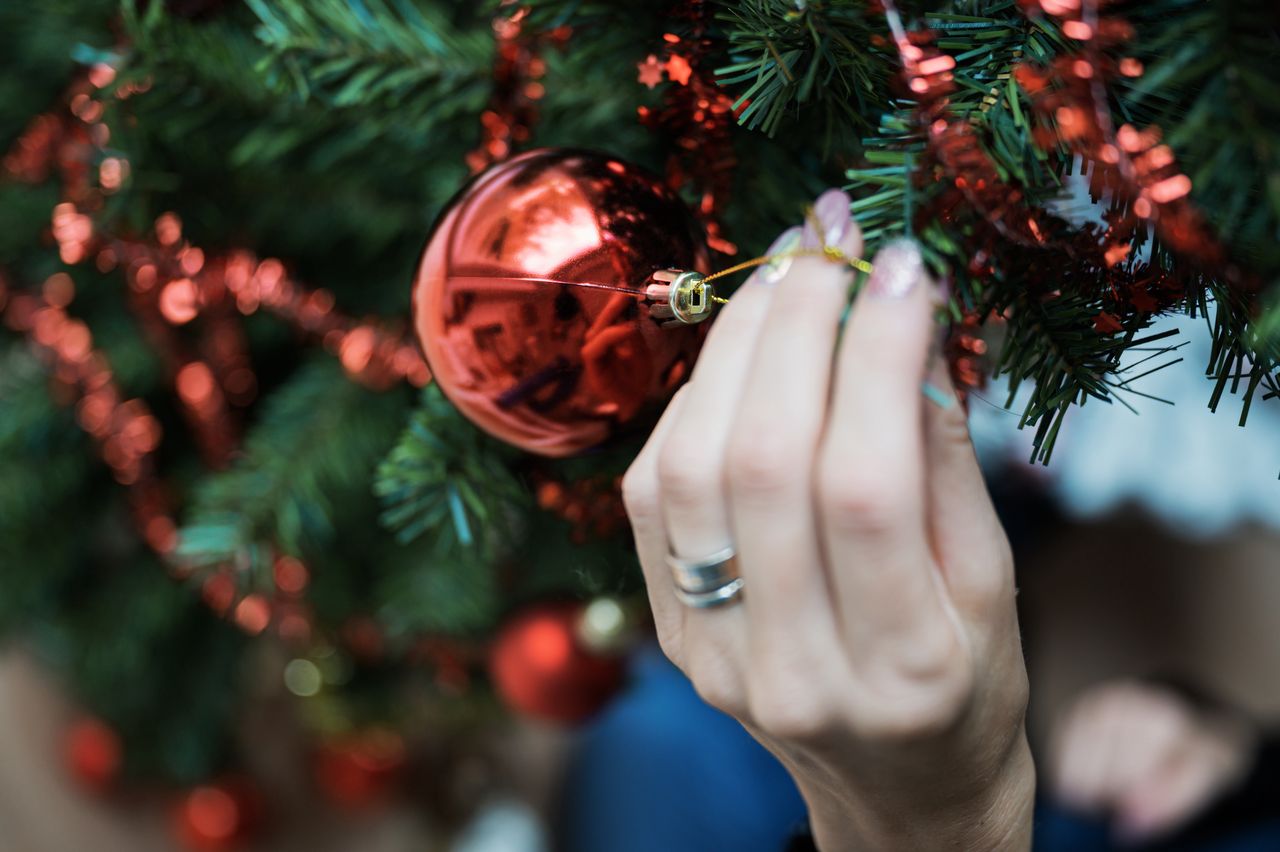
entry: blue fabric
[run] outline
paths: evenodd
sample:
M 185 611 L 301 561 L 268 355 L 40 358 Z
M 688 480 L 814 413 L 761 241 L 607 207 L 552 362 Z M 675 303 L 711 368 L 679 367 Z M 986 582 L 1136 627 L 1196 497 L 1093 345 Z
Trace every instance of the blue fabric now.
M 633 681 L 626 692 L 584 731 L 566 777 L 558 849 L 576 852 L 781 852 L 806 818 L 804 803 L 784 768 L 731 718 L 703 703 L 687 680 L 652 646 L 641 651 L 632 665 Z M 1219 837 L 1192 845 L 1175 841 L 1146 847 L 1126 847 L 1112 843 L 1106 822 L 1075 814 L 1041 801 L 1036 814 L 1034 852 L 1280 852 L 1280 820 L 1224 831 Z
M 568 852 L 780 852 L 796 829 L 804 824 L 806 813 L 803 801 L 785 769 L 734 720 L 702 702 L 689 682 L 654 648 L 645 648 L 633 662 L 633 681 L 627 692 L 586 729 L 568 773 L 562 817 L 562 848 Z

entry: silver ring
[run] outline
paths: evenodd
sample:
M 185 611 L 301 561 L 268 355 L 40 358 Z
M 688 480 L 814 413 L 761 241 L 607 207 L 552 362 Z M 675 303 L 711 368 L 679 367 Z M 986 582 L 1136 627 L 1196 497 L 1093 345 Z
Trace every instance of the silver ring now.
M 667 557 L 667 563 L 672 573 L 677 598 L 686 605 L 697 608 L 706 608 L 727 603 L 742 593 L 743 581 L 737 572 L 736 551 L 731 547 L 727 547 L 709 556 L 694 560 L 684 559 L 669 553 Z
M 677 586 L 674 589 L 676 597 L 682 604 L 695 608 L 710 608 L 730 603 L 740 595 L 744 584 L 743 578 L 739 577 L 722 586 L 705 592 L 695 593 L 689 592 Z

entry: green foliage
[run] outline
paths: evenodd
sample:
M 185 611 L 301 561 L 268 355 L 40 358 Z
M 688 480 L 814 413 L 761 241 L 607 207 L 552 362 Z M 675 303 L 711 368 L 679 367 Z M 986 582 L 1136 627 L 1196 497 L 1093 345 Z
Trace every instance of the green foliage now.
M 737 94 L 736 107 L 740 108 L 739 122 L 748 129 L 759 129 L 771 137 L 793 124 L 799 111 L 816 104 L 824 113 L 823 153 L 849 157 L 857 153 L 856 137 L 875 128 L 871 118 L 886 108 L 888 81 L 892 70 L 882 51 L 871 47 L 871 39 L 881 28 L 881 16 L 864 2 L 811 2 L 798 6 L 789 0 L 749 0 L 732 3 L 722 1 L 718 20 L 723 24 L 732 61 L 718 70 L 719 81 Z
M 1136 27 L 1135 55 L 1145 63 L 1145 73 L 1119 92 L 1116 106 L 1122 118 L 1142 126 L 1153 124 L 1161 127 L 1183 170 L 1192 180 L 1192 198 L 1229 249 L 1231 260 L 1266 285 L 1280 280 L 1280 83 L 1274 71 L 1280 64 L 1280 40 L 1274 25 L 1275 5 L 1265 0 L 1223 0 L 1209 5 L 1183 0 L 1162 0 L 1129 4 L 1125 11 Z M 1209 406 L 1216 410 L 1226 392 L 1241 394 L 1240 423 L 1244 423 L 1259 389 L 1267 399 L 1280 395 L 1280 350 L 1274 329 L 1280 321 L 1274 295 L 1263 300 L 1263 311 L 1219 281 L 1209 281 L 1216 308 L 1213 325 L 1214 343 L 1207 372 L 1215 380 Z M 1157 243 L 1153 253 L 1168 258 L 1170 253 Z
M 315 0 L 311 2 L 268 2 L 264 0 L 245 0 L 261 22 L 256 31 L 259 39 L 272 53 L 266 81 L 294 89 L 302 98 L 316 97 L 335 109 L 356 108 L 362 111 L 392 110 L 406 133 L 430 134 L 439 124 L 461 116 L 470 121 L 489 95 L 488 73 L 491 66 L 492 38 L 476 18 L 466 29 L 455 29 L 442 9 L 414 5 L 406 0 Z
M 1137 28 L 1133 53 L 1146 64 L 1142 75 L 1120 89 L 1117 105 L 1122 117 L 1140 126 L 1159 125 L 1193 184 L 1193 198 L 1242 264 L 1270 278 L 1280 274 L 1280 85 L 1274 70 L 1280 66 L 1280 36 L 1264 22 L 1274 19 L 1275 5 L 1267 0 L 1223 0 L 1210 4 L 1182 0 L 1160 0 L 1131 5 L 1123 11 Z
M 995 373 L 1009 377 L 1009 406 L 1019 388 L 1028 388 L 1019 424 L 1035 428 L 1032 458 L 1047 463 L 1068 410 L 1091 399 L 1128 406 L 1126 395 L 1141 395 L 1139 378 L 1180 361 L 1166 335 L 1143 334 L 1156 317 L 1111 298 L 1096 285 L 1104 270 L 1081 269 L 1081 262 L 1054 248 L 1037 249 L 1006 245 L 986 260 L 991 270 L 975 276 L 964 242 L 991 232 L 986 212 L 967 208 L 953 211 L 946 221 L 920 219 L 920 212 L 947 187 L 917 176 L 926 153 L 908 101 L 883 115 L 878 135 L 864 140 L 866 166 L 848 171 L 854 211 L 872 248 L 887 239 L 907 235 L 918 239 L 936 273 L 952 282 L 957 304 L 982 315 L 1004 315 L 1008 321 L 995 361 Z M 1063 149 L 1045 151 L 1031 141 L 1032 104 L 1011 75 L 1019 62 L 1045 63 L 1074 49 L 1046 20 L 1025 18 L 1012 3 L 988 4 L 988 12 L 959 8 L 957 13 L 928 12 L 924 22 L 938 33 L 937 45 L 956 59 L 956 88 L 948 109 L 970 123 L 1000 178 L 1019 188 L 1028 202 L 1053 209 L 1071 206 L 1065 185 L 1074 161 Z M 1244 322 L 1229 295 L 1218 291 L 1218 338 L 1222 343 L 1211 368 L 1218 377 L 1231 375 L 1233 369 L 1251 369 L 1254 383 L 1246 386 L 1246 403 L 1272 366 L 1257 361 L 1245 368 Z M 1123 268 L 1133 275 L 1145 273 L 1147 264 L 1138 260 L 1150 237 L 1139 230 Z M 1120 367 L 1125 352 L 1150 350 L 1138 375 L 1125 375 Z M 1155 268 L 1178 269 L 1180 261 L 1157 244 L 1150 251 Z M 1109 334 L 1094 327 L 1095 318 L 1105 310 L 1119 319 L 1121 331 Z M 1203 301 L 1186 301 L 1181 308 L 1206 311 Z M 1211 401 L 1215 405 L 1226 383 L 1220 381 Z
M 301 556 L 320 565 L 340 542 L 347 549 L 362 538 L 360 529 L 351 529 L 351 518 L 360 515 L 360 504 L 373 502 L 368 487 L 374 468 L 391 443 L 407 408 L 402 393 L 374 393 L 346 379 L 335 362 L 325 359 L 306 365 L 273 393 L 244 443 L 244 451 L 231 470 L 207 477 L 197 487 L 189 520 L 181 535 L 179 557 L 199 566 L 230 564 L 242 568 L 245 583 L 256 588 L 270 588 L 273 550 Z
M 509 467 L 517 457 L 513 450 L 488 438 L 464 419 L 434 385 L 423 391 L 422 402 L 394 449 L 380 465 L 375 490 L 386 508 L 381 519 L 405 543 L 429 533 L 438 554 L 456 556 L 460 548 L 473 549 L 482 560 L 487 562 L 512 542 L 511 520 L 516 510 L 528 502 L 527 493 Z

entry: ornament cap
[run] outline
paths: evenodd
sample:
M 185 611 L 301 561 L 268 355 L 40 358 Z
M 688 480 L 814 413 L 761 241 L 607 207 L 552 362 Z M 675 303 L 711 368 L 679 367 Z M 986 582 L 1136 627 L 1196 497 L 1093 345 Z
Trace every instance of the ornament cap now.
M 707 281 L 701 272 L 675 269 L 665 269 L 653 273 L 651 282 L 644 293 L 651 303 L 650 308 L 651 315 L 662 320 L 671 320 L 663 325 L 694 324 L 702 322 L 712 314 L 715 304 L 715 289 L 713 284 Z

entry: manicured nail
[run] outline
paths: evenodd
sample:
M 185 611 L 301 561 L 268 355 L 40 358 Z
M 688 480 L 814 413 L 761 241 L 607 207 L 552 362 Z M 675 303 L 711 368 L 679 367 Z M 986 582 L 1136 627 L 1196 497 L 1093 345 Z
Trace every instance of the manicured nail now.
M 806 218 L 802 246 L 806 248 L 821 248 L 825 246 L 838 246 L 848 232 L 852 221 L 849 196 L 841 190 L 831 189 L 823 193 L 815 202 L 811 212 Z
M 794 259 L 792 256 L 780 256 L 762 265 L 754 278 L 761 283 L 771 285 L 778 283 L 788 272 Z M 765 252 L 766 255 L 783 255 L 799 247 L 802 237 L 802 229 L 797 226 L 784 231 Z
M 870 297 L 886 299 L 899 299 L 908 295 L 925 276 L 922 257 L 918 247 L 912 240 L 899 239 L 886 244 L 876 255 L 873 261 L 873 269 L 865 286 L 865 292 Z

